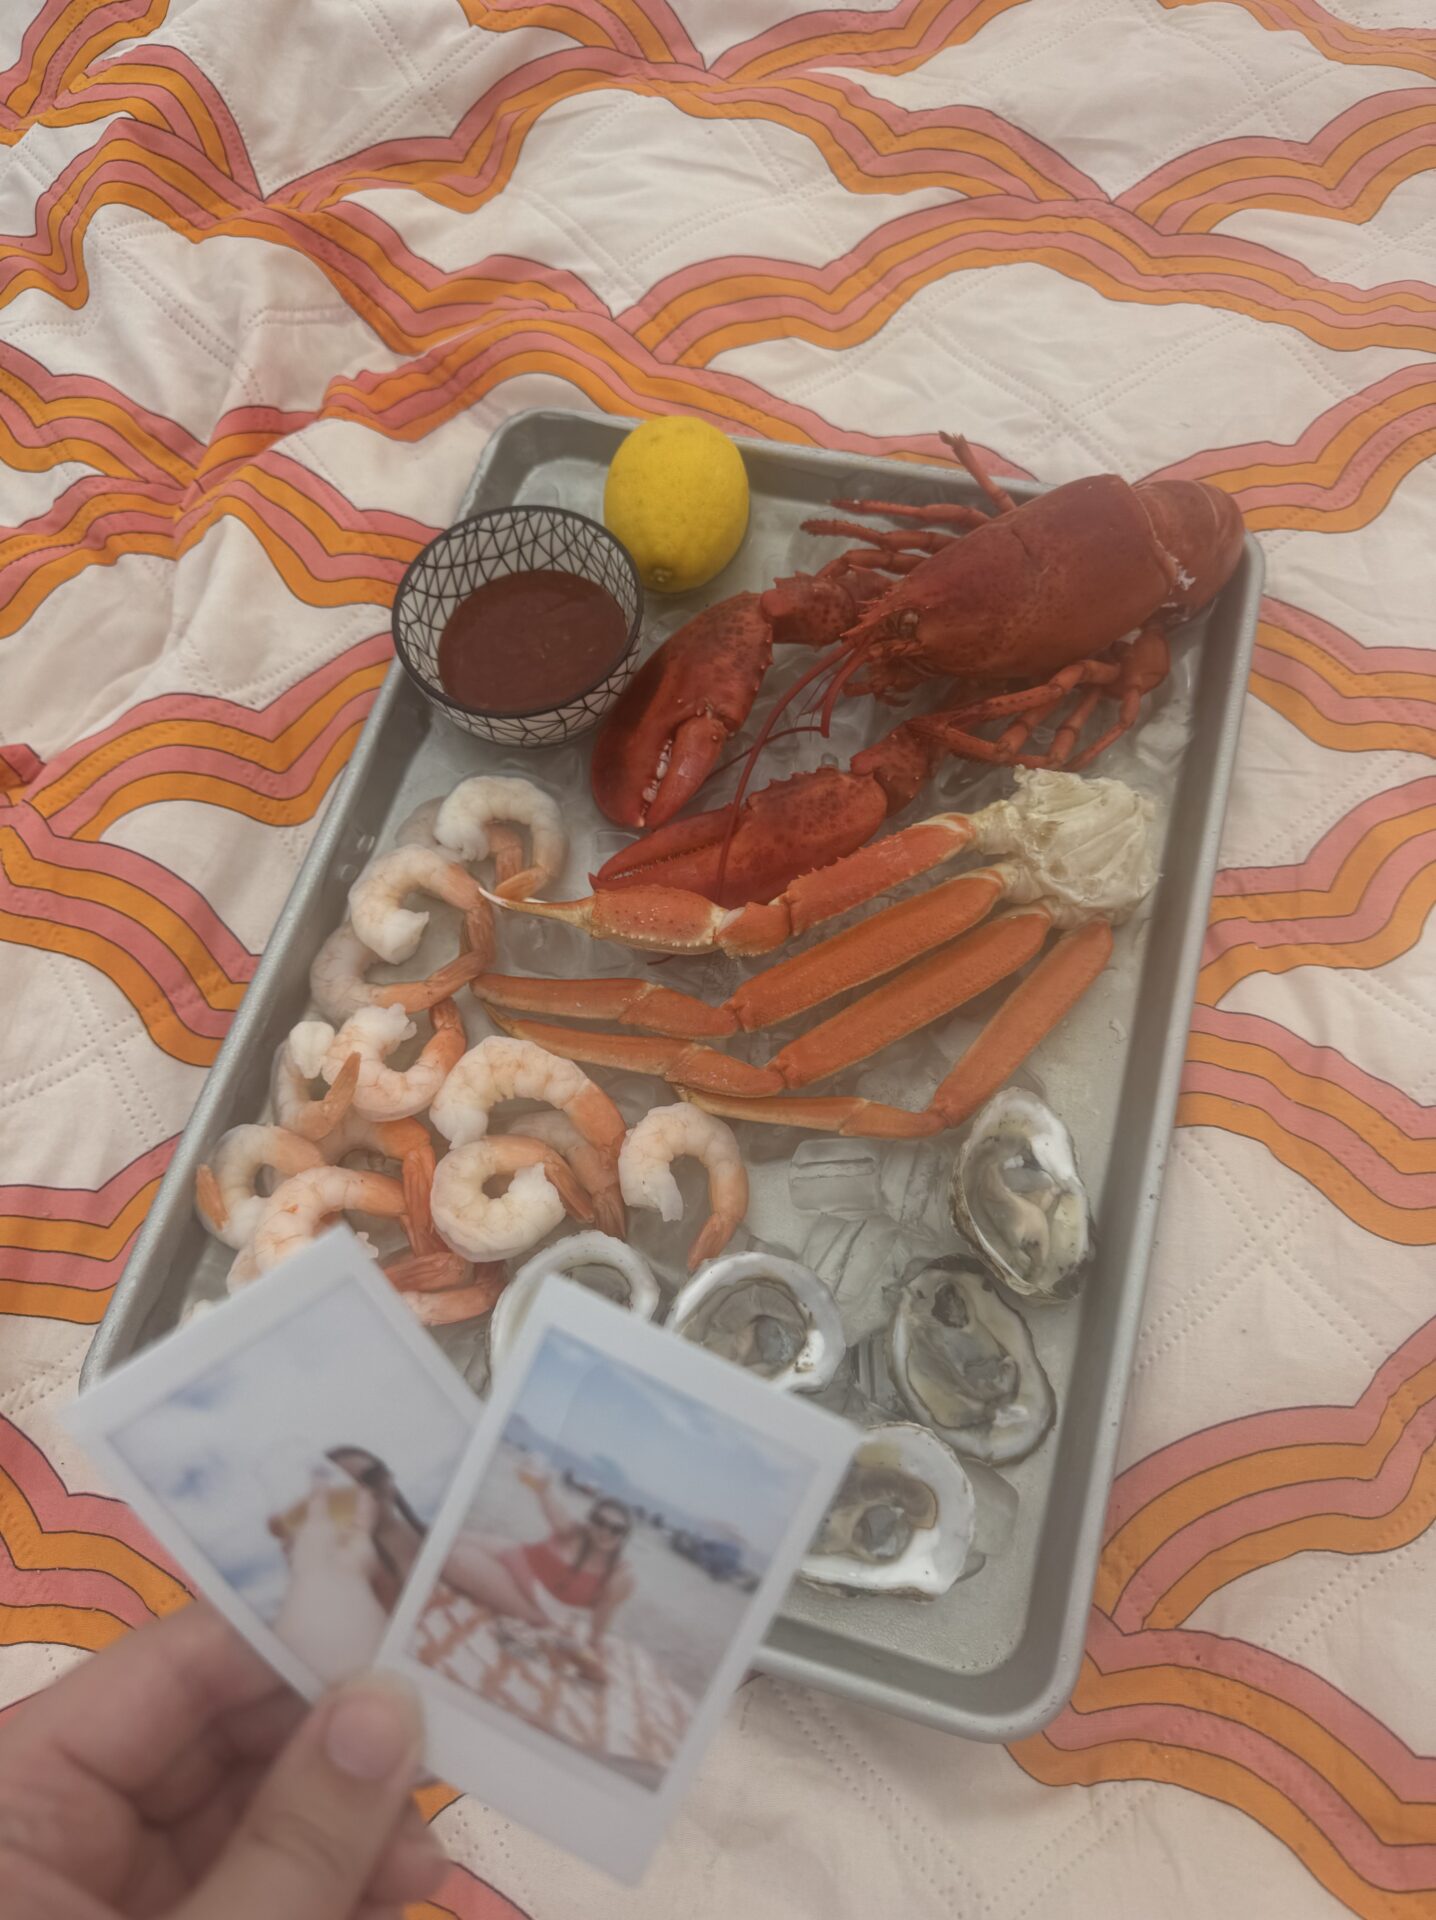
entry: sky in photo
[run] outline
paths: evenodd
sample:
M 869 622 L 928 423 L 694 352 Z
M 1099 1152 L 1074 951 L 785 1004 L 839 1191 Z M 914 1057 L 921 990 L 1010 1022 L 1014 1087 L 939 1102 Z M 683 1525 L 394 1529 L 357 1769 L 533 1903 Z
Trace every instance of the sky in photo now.
M 363 1446 L 387 1461 L 404 1495 L 426 1524 L 432 1521 L 472 1427 L 403 1345 L 373 1303 L 355 1288 L 334 1290 L 217 1363 L 112 1436 L 113 1445 L 231 1583 L 262 1616 L 272 1620 L 283 1596 L 286 1566 L 278 1543 L 268 1532 L 267 1519 L 304 1497 L 327 1449 L 344 1444 Z
M 540 1437 L 585 1460 L 616 1462 L 628 1483 L 661 1512 L 671 1510 L 703 1518 L 742 1537 L 754 1556 L 769 1557 L 783 1536 L 790 1514 L 810 1482 L 813 1466 L 801 1454 L 553 1328 L 543 1340 L 529 1376 L 511 1414 Z

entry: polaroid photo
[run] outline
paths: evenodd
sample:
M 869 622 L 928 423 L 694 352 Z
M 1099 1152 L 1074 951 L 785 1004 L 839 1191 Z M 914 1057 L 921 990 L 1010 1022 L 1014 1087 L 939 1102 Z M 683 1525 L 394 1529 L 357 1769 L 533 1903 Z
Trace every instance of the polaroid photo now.
M 115 1492 L 125 1498 L 193 1582 L 288 1681 L 308 1697 L 369 1664 L 479 1419 L 482 1406 L 347 1228 L 337 1228 L 227 1301 L 139 1355 L 77 1400 L 68 1424 Z
M 851 1425 L 570 1283 L 554 1277 L 540 1289 L 395 1611 L 376 1663 L 411 1678 L 425 1701 L 428 1765 L 440 1776 L 631 1885 L 639 1878 L 837 1489 L 858 1437 Z

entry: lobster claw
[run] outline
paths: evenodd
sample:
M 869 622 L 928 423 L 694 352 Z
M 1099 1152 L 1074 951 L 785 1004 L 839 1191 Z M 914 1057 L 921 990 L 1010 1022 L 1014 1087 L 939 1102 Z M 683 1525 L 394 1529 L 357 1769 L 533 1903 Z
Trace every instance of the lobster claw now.
M 606 816 L 618 824 L 638 828 L 663 825 L 692 799 L 714 768 L 727 742 L 745 723 L 772 657 L 773 635 L 756 593 L 744 593 L 721 602 L 690 620 L 658 647 L 622 694 L 596 736 L 590 778 L 595 801 Z

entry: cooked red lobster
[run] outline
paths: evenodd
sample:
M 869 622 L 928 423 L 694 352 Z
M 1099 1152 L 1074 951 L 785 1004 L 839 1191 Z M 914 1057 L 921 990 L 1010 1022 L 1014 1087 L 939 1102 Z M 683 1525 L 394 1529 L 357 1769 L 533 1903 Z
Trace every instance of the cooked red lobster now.
M 1229 580 L 1242 553 L 1243 521 L 1231 497 L 1202 481 L 1154 481 L 1132 486 L 1114 474 L 1068 482 L 1019 506 L 986 472 L 963 438 L 943 436 L 991 502 L 993 513 L 946 501 L 920 507 L 876 500 L 837 501 L 838 510 L 901 520 L 897 529 L 872 531 L 843 518 L 808 521 L 804 530 L 864 539 L 813 575 L 794 575 L 760 595 L 741 594 L 701 614 L 660 646 L 628 688 L 598 736 L 591 765 L 594 797 L 609 819 L 655 830 L 605 863 L 595 878 L 601 889 L 662 882 L 731 906 L 773 897 L 797 877 L 861 847 L 885 818 L 911 802 L 945 755 L 1033 767 L 1085 767 L 1137 720 L 1142 701 L 1168 671 L 1167 630 L 1203 609 Z M 841 768 L 796 774 L 731 805 L 679 821 L 673 817 L 695 795 L 751 709 L 777 643 L 828 649 L 766 721 L 755 754 L 793 694 L 827 673 L 823 726 L 840 694 L 898 698 L 931 678 L 958 683 L 960 701 L 902 725 Z M 1085 746 L 1082 732 L 1102 699 L 1117 707 L 1109 725 Z M 1035 728 L 1051 721 L 1056 729 L 1042 752 L 1029 745 Z

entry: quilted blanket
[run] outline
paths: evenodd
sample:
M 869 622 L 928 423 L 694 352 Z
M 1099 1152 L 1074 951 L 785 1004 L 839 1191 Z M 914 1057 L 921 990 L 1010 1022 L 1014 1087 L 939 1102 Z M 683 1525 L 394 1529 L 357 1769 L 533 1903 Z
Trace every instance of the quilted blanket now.
M 642 1890 L 627 1894 L 471 1803 L 428 1797 L 457 1869 L 424 1920 L 699 1915 L 1129 1920 L 1222 1913 L 1405 1920 L 1436 1913 L 1436 1527 L 1436 1093 L 1430 909 L 1436 898 L 1436 667 L 1430 563 L 1436 496 L 1436 30 L 1414 0 L 887 0 L 807 11 L 767 0 L 12 0 L 0 22 L 0 1496 L 0 1704 L 184 1597 L 130 1515 L 95 1491 L 56 1421 L 135 1232 L 389 659 L 388 604 L 407 559 L 450 515 L 495 422 L 535 403 L 702 415 L 731 430 L 866 452 L 932 458 L 938 427 L 961 427 L 1002 466 L 1056 481 L 1090 471 L 1201 476 L 1230 491 L 1267 550 L 1268 587 L 1122 1456 L 1076 1698 L 1045 1731 L 1007 1750 L 974 1747 L 783 1684 L 749 1682 Z

